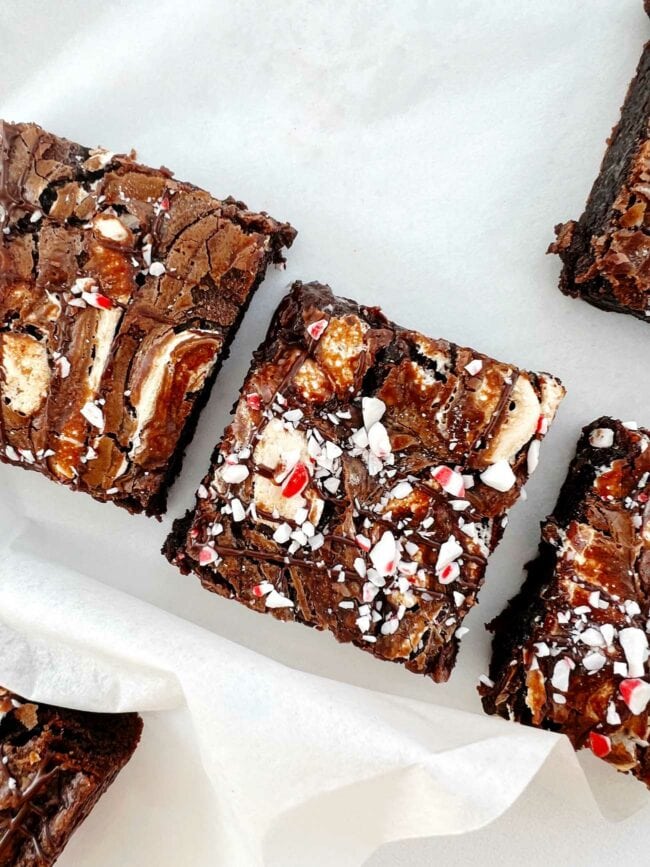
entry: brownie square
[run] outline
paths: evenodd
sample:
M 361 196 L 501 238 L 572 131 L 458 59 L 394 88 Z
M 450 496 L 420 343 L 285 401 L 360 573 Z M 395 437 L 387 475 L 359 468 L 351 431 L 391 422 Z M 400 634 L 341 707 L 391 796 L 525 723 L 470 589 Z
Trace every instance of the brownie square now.
M 0 460 L 36 470 L 58 482 L 135 511 L 157 516 L 165 510 L 167 490 L 179 470 L 185 447 L 191 439 L 201 409 L 248 304 L 269 263 L 282 261 L 282 248 L 292 245 L 295 230 L 232 199 L 221 201 L 194 186 L 175 180 L 167 169 L 153 169 L 103 149 L 88 149 L 46 132 L 34 124 L 0 123 Z
M 193 570 L 207 589 L 236 600 L 257 611 L 331 631 L 336 638 L 440 681 L 447 679 L 455 662 L 464 616 L 475 603 L 488 557 L 503 533 L 508 510 L 537 461 L 539 446 L 564 392 L 552 376 L 525 372 L 467 349 L 402 328 L 387 320 L 380 310 L 335 297 L 327 285 L 296 283 L 275 314 L 264 342 L 254 355 L 233 419 L 213 457 L 213 465 L 199 488 L 195 509 L 176 522 L 163 552 L 186 573 Z
M 609 418 L 600 418 L 585 428 L 553 514 L 543 525 L 538 558 L 528 566 L 527 578 L 522 589 L 490 627 L 495 632 L 490 674 L 480 688 L 485 710 L 513 720 L 566 734 L 576 749 L 589 746 L 597 756 L 650 785 L 648 705 L 650 694 L 647 627 L 650 603 L 649 487 L 650 469 L 650 432 Z
M 635 76 L 629 87 L 619 122 L 612 131 L 598 177 L 594 183 L 583 214 L 577 222 L 573 220 L 556 226 L 557 241 L 548 248 L 559 255 L 563 263 L 559 288 L 567 295 L 581 298 L 600 308 L 629 314 L 646 321 L 650 315 L 650 268 L 648 264 L 650 253 L 650 187 L 650 42 L 645 47 Z
M 21 867 L 25 865 L 51 865 L 56 861 L 76 828 L 86 817 L 136 749 L 142 730 L 142 721 L 137 714 L 97 714 L 68 710 L 25 701 L 0 687 L 0 867 Z

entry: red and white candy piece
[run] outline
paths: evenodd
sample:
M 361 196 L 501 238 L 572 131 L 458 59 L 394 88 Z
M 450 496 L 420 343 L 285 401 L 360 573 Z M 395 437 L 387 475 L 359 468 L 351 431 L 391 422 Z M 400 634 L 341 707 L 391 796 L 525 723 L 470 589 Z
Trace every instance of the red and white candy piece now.
M 254 410 L 258 410 L 261 409 L 261 398 L 259 394 L 253 392 L 246 395 L 246 403 L 248 407 Z
M 97 309 L 103 309 L 107 310 L 113 308 L 113 303 L 111 299 L 104 295 L 98 292 L 88 292 L 84 291 L 81 296 L 88 305 Z
M 624 679 L 619 686 L 620 695 L 632 714 L 637 715 L 644 711 L 650 699 L 650 683 L 636 678 Z
M 589 737 L 589 746 L 593 753 L 599 758 L 603 758 L 611 752 L 612 747 L 611 740 L 608 736 L 595 732 L 590 732 Z
M 366 552 L 370 551 L 371 543 L 369 539 L 361 534 L 358 534 L 354 537 L 357 544 L 362 550 Z
M 439 483 L 444 491 L 455 497 L 465 497 L 465 487 L 462 475 L 454 470 L 447 466 L 442 465 L 433 469 L 431 472 L 432 477 Z
M 435 569 L 439 579 L 447 567 L 460 557 L 463 553 L 463 548 L 452 534 L 446 541 L 441 544 L 439 551 Z M 448 578 L 447 584 L 454 578 Z
M 201 566 L 205 566 L 215 562 L 218 558 L 216 551 L 212 548 L 208 546 L 203 546 L 199 552 L 198 561 Z
M 254 586 L 252 590 L 254 597 L 260 598 L 270 593 L 274 589 L 272 584 L 269 582 L 261 582 L 263 583 Z
M 437 575 L 439 583 L 444 585 L 452 583 L 453 581 L 457 579 L 460 573 L 460 568 L 456 562 L 452 562 L 445 566 Z
M 540 415 L 537 424 L 536 429 L 536 433 L 542 436 L 546 435 L 548 431 L 549 423 L 548 419 L 544 415 Z
M 298 461 L 282 483 L 281 492 L 284 497 L 289 498 L 293 497 L 302 493 L 309 483 L 311 478 L 309 470 L 305 463 Z
M 306 329 L 308 334 L 313 340 L 317 340 L 321 337 L 328 325 L 328 320 L 324 319 L 321 319 L 309 324 Z
M 396 541 L 393 535 L 390 531 L 386 531 L 375 545 L 370 552 L 370 560 L 380 576 L 386 576 L 394 574 L 397 567 L 398 557 L 398 551 Z

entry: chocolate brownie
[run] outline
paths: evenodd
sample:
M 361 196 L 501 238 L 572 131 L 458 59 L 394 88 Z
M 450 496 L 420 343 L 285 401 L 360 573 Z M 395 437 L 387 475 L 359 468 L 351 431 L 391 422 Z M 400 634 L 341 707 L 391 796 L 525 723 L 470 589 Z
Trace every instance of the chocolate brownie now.
M 46 132 L 34 124 L 0 123 L 0 460 L 34 470 L 103 501 L 110 500 L 132 511 L 158 515 L 165 510 L 167 490 L 177 473 L 209 390 L 246 308 L 269 263 L 282 261 L 282 248 L 292 245 L 295 230 L 232 199 L 220 201 L 194 186 L 174 180 L 169 170 L 143 167 L 131 157 L 83 147 Z
M 577 222 L 573 220 L 556 226 L 557 241 L 549 246 L 549 252 L 558 253 L 563 263 L 559 286 L 566 295 L 582 298 L 600 308 L 629 314 L 646 321 L 650 315 L 650 192 L 650 42 L 645 46 L 635 77 L 629 87 L 619 122 L 612 132 L 599 174 L 593 186 L 583 214 Z
M 495 632 L 489 678 L 480 686 L 485 711 L 524 723 L 565 733 L 576 748 L 590 747 L 595 754 L 650 785 L 649 715 L 650 685 L 647 624 L 650 611 L 650 447 L 650 432 L 609 418 L 600 418 L 584 429 L 555 510 L 543 526 L 538 559 L 529 565 L 525 586 L 490 627 Z
M 233 420 L 214 455 L 212 467 L 199 488 L 195 510 L 177 521 L 163 551 L 184 572 L 195 571 L 205 588 L 234 599 L 255 610 L 331 631 L 336 638 L 440 681 L 448 679 L 454 664 L 464 617 L 476 601 L 488 557 L 503 533 L 507 513 L 537 462 L 540 442 L 564 393 L 553 376 L 525 372 L 481 354 L 395 325 L 377 309 L 335 297 L 327 285 L 297 283 L 278 308 L 263 344 L 254 355 Z
M 131 757 L 140 740 L 142 721 L 137 714 L 97 714 L 68 710 L 25 701 L 0 687 L 0 867 L 53 864 L 61 853 L 75 829 L 87 816 L 97 801 Z

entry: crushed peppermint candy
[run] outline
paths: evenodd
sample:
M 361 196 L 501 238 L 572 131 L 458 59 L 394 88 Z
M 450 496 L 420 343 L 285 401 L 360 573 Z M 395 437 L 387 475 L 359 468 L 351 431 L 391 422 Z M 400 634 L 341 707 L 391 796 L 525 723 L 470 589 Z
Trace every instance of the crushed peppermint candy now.
M 320 319 L 308 325 L 306 329 L 310 337 L 314 340 L 319 340 L 322 335 L 326 329 L 328 324 L 328 319 Z
M 99 406 L 91 401 L 87 401 L 80 411 L 82 416 L 92 425 L 100 430 L 103 430 L 105 422 L 103 413 Z
M 465 486 L 462 474 L 454 470 L 447 466 L 442 465 L 435 468 L 430 472 L 432 476 L 441 486 L 444 491 L 452 496 L 461 498 L 465 496 Z
M 484 484 L 500 492 L 507 492 L 516 484 L 516 477 L 508 461 L 504 460 L 500 460 L 491 465 L 479 475 Z

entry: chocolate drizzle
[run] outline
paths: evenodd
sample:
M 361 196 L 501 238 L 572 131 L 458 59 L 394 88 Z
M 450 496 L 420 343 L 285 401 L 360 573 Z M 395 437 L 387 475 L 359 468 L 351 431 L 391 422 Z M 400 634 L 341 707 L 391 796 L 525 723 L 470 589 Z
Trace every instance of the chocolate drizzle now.
M 175 477 L 214 378 L 248 304 L 270 261 L 282 261 L 282 247 L 291 245 L 295 230 L 232 200 L 221 201 L 192 186 L 173 179 L 167 170 L 154 170 L 135 163 L 128 157 L 89 150 L 47 133 L 35 125 L 0 123 L 0 197 L 4 230 L 0 260 L 0 460 L 30 468 L 103 501 L 111 500 L 128 509 L 158 516 L 165 510 L 167 489 Z M 33 367 L 28 383 L 17 382 L 25 357 Z M 166 218 L 173 228 L 161 251 L 160 235 Z M 40 192 L 41 209 L 25 201 Z M 189 262 L 186 252 L 190 247 L 198 252 Z
M 528 576 L 520 592 L 490 626 L 495 635 L 489 677 L 480 688 L 485 712 L 566 734 L 576 749 L 587 747 L 622 771 L 631 772 L 650 787 L 649 757 L 650 725 L 650 670 L 648 659 L 649 578 L 641 566 L 649 548 L 650 432 L 605 416 L 585 427 L 553 514 L 543 526 L 538 558 L 527 566 Z
M 142 723 L 136 714 L 115 714 L 87 713 L 28 702 L 0 688 L 0 824 L 0 864 L 15 867 L 34 865 L 48 867 L 57 860 L 71 835 L 131 756 L 140 738 Z
M 457 648 L 457 631 L 482 582 L 487 556 L 501 536 L 504 517 L 527 476 L 526 443 L 512 445 L 510 487 L 496 489 L 479 477 L 486 464 L 480 452 L 490 444 L 498 445 L 502 429 L 520 409 L 511 403 L 517 377 L 526 378 L 533 392 L 525 412 L 537 398 L 540 415 L 551 421 L 563 389 L 549 377 L 539 377 L 482 357 L 478 373 L 467 378 L 465 368 L 476 353 L 393 326 L 380 312 L 333 296 L 327 286 L 296 284 L 274 316 L 266 340 L 254 355 L 233 424 L 226 432 L 211 473 L 205 478 L 194 515 L 176 525 L 164 552 L 185 571 L 194 568 L 205 586 L 258 610 L 331 630 L 336 637 L 442 681 L 449 676 Z M 443 470 L 455 480 L 449 487 L 432 470 Z M 476 487 L 465 500 L 463 474 Z
M 63 766 L 59 764 L 53 764 L 53 755 L 47 751 L 28 785 L 24 790 L 16 789 L 16 804 L 13 815 L 7 817 L 2 814 L 6 811 L 0 809 L 0 858 L 8 852 L 13 845 L 16 835 L 23 835 L 31 842 L 37 856 L 42 860 L 49 859 L 51 842 L 48 819 L 35 802 L 39 795 L 54 778 L 63 771 Z M 48 851 L 43 851 L 39 838 L 33 831 L 28 829 L 26 825 L 30 812 L 35 813 L 41 820 L 41 826 Z M 3 760 L 0 764 L 4 770 L 7 779 L 12 779 Z

